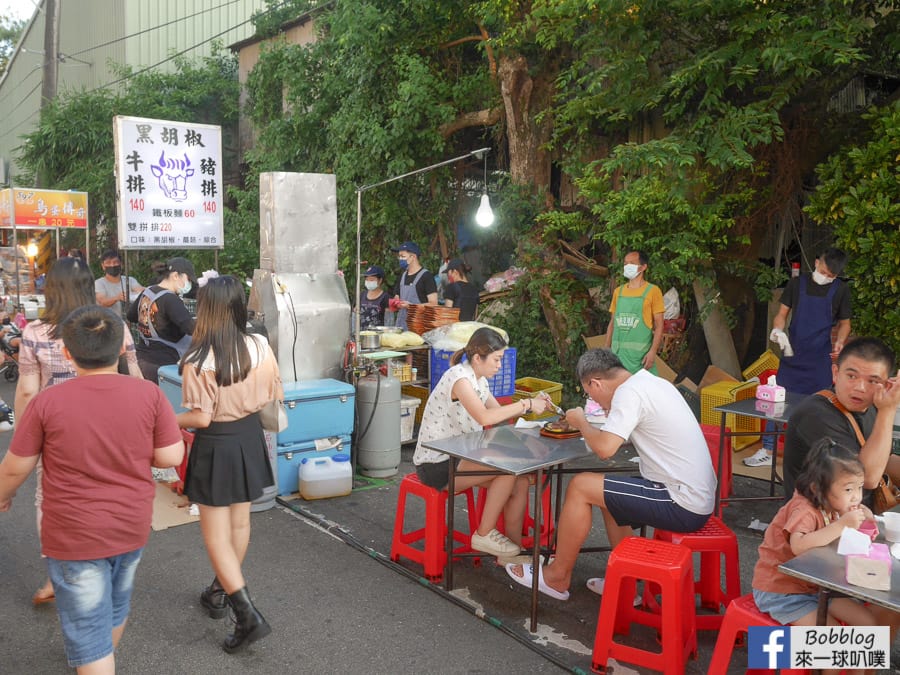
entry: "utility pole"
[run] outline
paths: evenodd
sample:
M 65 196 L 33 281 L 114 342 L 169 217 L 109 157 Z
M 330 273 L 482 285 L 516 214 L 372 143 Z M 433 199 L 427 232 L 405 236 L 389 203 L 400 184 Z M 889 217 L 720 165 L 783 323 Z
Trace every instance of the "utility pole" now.
M 44 53 L 41 102 L 42 111 L 56 96 L 58 84 L 59 44 L 59 0 L 44 0 L 45 19 L 44 42 Z
M 42 117 L 45 110 L 56 97 L 58 84 L 59 48 L 59 19 L 60 13 L 59 0 L 44 0 L 44 18 L 45 22 L 44 39 L 44 58 L 42 72 L 42 84 L 40 110 Z M 38 171 L 37 179 L 37 187 L 44 187 L 47 183 L 47 176 Z

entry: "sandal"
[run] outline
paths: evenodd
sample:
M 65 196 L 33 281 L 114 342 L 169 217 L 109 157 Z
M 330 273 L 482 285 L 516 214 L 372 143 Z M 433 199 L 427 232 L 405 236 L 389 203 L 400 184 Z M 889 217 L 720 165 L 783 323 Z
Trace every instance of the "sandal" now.
M 32 598 L 32 602 L 34 606 L 38 606 L 55 601 L 55 593 L 51 585 L 47 584 L 38 589 L 34 594 Z

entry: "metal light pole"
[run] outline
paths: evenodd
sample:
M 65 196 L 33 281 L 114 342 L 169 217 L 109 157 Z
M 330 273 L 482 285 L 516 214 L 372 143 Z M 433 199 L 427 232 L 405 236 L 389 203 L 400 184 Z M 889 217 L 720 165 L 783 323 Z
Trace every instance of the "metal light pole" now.
M 470 157 L 483 158 L 490 152 L 490 148 L 482 148 L 451 159 L 447 160 L 375 183 L 357 187 L 357 224 L 356 243 L 357 247 L 356 264 L 356 287 L 355 302 L 359 303 L 361 295 L 361 238 L 362 216 L 362 193 L 380 186 L 460 161 Z M 354 322 L 354 340 L 358 350 L 360 334 L 360 309 L 358 305 Z M 486 186 L 482 198 L 482 210 L 487 199 Z M 489 202 L 487 208 L 490 209 Z

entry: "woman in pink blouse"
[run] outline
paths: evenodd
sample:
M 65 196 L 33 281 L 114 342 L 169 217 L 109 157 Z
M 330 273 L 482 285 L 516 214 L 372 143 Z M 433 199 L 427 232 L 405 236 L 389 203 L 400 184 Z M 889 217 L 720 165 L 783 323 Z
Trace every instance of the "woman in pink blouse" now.
M 271 628 L 252 603 L 241 568 L 250 539 L 250 506 L 274 480 L 258 411 L 270 401 L 284 397 L 276 359 L 264 336 L 246 334 L 247 310 L 242 284 L 232 276 L 210 278 L 198 293 L 197 320 L 191 344 L 181 361 L 183 380 L 183 406 L 189 410 L 178 415 L 179 426 L 196 430 L 188 462 L 184 492 L 199 508 L 201 529 L 209 558 L 216 576 L 211 585 L 201 593 L 201 604 L 212 618 L 224 618 L 229 605 L 234 611 L 236 622 L 234 633 L 227 636 L 223 644 L 225 651 L 231 653 L 271 633 Z

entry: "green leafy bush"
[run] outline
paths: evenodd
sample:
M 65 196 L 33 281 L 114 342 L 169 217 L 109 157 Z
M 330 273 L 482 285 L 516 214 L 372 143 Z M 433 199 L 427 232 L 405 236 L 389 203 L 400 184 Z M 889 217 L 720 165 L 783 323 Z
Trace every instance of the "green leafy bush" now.
M 873 335 L 883 339 L 900 354 L 900 260 L 900 101 L 890 106 L 870 111 L 865 117 L 870 123 L 869 139 L 864 144 L 845 148 L 818 168 L 820 183 L 806 211 L 819 222 L 833 224 L 837 245 L 848 252 L 849 260 L 846 273 L 853 279 L 853 333 L 860 335 Z

